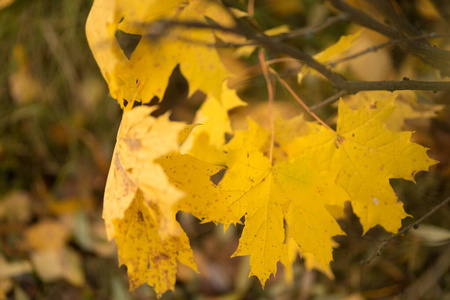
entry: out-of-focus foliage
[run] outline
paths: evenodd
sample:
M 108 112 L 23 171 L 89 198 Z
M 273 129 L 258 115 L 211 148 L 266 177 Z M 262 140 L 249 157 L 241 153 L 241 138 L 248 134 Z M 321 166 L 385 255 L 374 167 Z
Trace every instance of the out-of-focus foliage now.
M 145 285 L 129 295 L 125 268 L 118 269 L 114 245 L 108 244 L 101 215 L 103 191 L 120 117 L 115 101 L 107 98 L 107 88 L 87 46 L 84 26 L 92 1 L 17 1 L 0 1 L 0 44 L 2 68 L 0 72 L 0 244 L 0 299 L 153 299 L 155 292 Z M 306 254 L 299 260 L 295 243 L 291 243 L 294 233 L 286 232 L 289 260 L 295 262 L 290 270 L 278 265 L 278 276 L 269 278 L 263 291 L 255 278 L 248 279 L 249 263 L 246 257 L 228 258 L 237 250 L 242 224 L 232 225 L 224 234 L 222 225 L 201 224 L 189 214 L 179 213 L 177 218 L 189 238 L 198 274 L 180 263 L 177 268 L 177 281 L 174 293 L 164 293 L 163 299 L 217 298 L 242 299 L 344 298 L 351 299 L 374 299 L 391 296 L 401 291 L 427 299 L 448 297 L 448 276 L 440 270 L 448 263 L 448 207 L 439 211 L 416 231 L 392 242 L 375 263 L 361 267 L 360 262 L 370 256 L 386 234 L 381 228 L 373 228 L 364 235 L 358 219 L 347 205 L 339 225 L 347 235 L 336 237 L 332 243 L 334 260 L 330 265 L 336 279 L 332 282 L 322 273 L 309 270 L 318 263 Z M 415 131 L 412 139 L 430 148 L 430 156 L 442 162 L 430 172 L 416 174 L 416 184 L 397 179 L 390 181 L 406 212 L 418 218 L 449 194 L 450 159 L 448 152 L 450 141 L 448 108 L 431 104 L 448 104 L 449 93 L 410 92 L 415 96 L 399 93 L 394 104 L 402 109 L 394 111 L 386 126 L 390 129 Z M 205 102 L 203 94 L 195 93 L 187 99 L 186 83 L 176 70 L 168 80 L 170 89 L 162 93 L 162 110 L 174 108 L 170 119 L 189 122 L 195 119 L 203 124 L 195 126 L 192 136 L 209 147 L 207 151 L 190 147 L 189 140 L 183 145 L 190 154 L 202 158 L 209 157 L 209 162 L 224 162 L 224 157 L 211 146 L 222 142 L 205 138 L 216 126 L 211 117 L 219 111 L 224 120 L 232 106 L 211 98 Z M 365 80 L 414 78 L 435 81 L 437 72 L 414 57 L 406 55 L 394 45 L 336 65 L 336 69 L 350 78 Z M 277 27 L 293 29 L 321 24 L 335 13 L 326 2 L 303 0 L 255 1 L 255 19 L 265 32 Z M 246 62 L 230 63 L 233 54 L 224 50 L 219 54 L 236 75 L 232 83 L 239 87 L 238 96 L 252 105 L 230 111 L 232 128 L 242 127 L 248 114 L 260 124 L 268 123 L 266 102 L 256 102 L 266 97 L 266 84 L 251 65 L 257 64 L 256 54 L 251 54 Z M 354 35 L 360 28 L 338 23 L 320 32 L 303 35 L 288 42 L 314 56 L 339 41 L 341 35 Z M 445 21 L 427 0 L 411 2 L 399 1 L 406 16 L 425 32 L 446 32 Z M 295 90 L 309 106 L 318 103 L 333 93 L 321 77 L 308 74 Z M 173 167 L 187 162 L 181 154 L 171 154 L 156 161 L 166 169 L 167 175 L 177 187 L 189 186 L 190 179 L 183 175 L 193 170 Z M 211 201 L 202 202 L 203 208 L 191 205 L 198 196 L 196 189 L 185 189 L 186 196 L 178 202 L 176 208 L 200 216 L 205 207 L 209 209 L 206 214 L 226 224 L 228 218 L 221 219 L 214 209 L 224 204 Z M 287 99 L 291 97 L 278 86 L 275 107 L 286 119 L 304 112 Z M 293 60 L 271 65 L 295 87 L 302 65 Z M 350 54 L 386 40 L 364 30 L 354 41 Z M 189 163 L 201 174 L 220 180 L 220 168 L 189 157 Z M 343 100 L 356 110 L 373 99 L 387 99 L 391 93 L 367 92 L 360 104 L 349 96 Z M 336 107 L 330 106 L 317 111 L 324 120 L 335 120 Z M 296 123 L 288 126 L 278 123 L 287 133 L 282 139 L 290 139 L 288 132 L 305 130 Z M 134 205 L 127 211 L 131 220 L 141 220 Z M 205 190 L 214 200 L 218 192 L 213 183 Z M 350 1 L 376 17 L 374 10 L 362 5 L 364 1 Z M 234 2 L 241 11 L 247 11 L 247 0 Z M 439 47 L 448 47 L 448 39 L 433 40 Z M 285 271 L 295 284 L 287 286 L 282 276 Z M 230 126 L 223 126 L 229 140 Z M 412 222 L 412 218 L 405 218 L 403 225 Z M 201 113 L 194 113 L 201 106 Z
M 110 267 L 115 265 L 114 246 L 107 243 L 103 222 L 100 217 L 101 199 L 116 129 L 119 110 L 107 96 L 107 88 L 89 51 L 84 33 L 85 20 L 91 5 L 90 1 L 61 1 L 57 2 L 35 1 L 11 1 L 8 7 L 3 1 L 0 16 L 1 59 L 0 87 L 0 291 L 12 299 L 60 299 L 66 297 L 79 300 L 83 294 L 92 299 L 110 298 L 109 286 L 114 279 L 121 276 L 119 271 Z M 100 271 L 105 274 L 103 279 L 95 274 Z

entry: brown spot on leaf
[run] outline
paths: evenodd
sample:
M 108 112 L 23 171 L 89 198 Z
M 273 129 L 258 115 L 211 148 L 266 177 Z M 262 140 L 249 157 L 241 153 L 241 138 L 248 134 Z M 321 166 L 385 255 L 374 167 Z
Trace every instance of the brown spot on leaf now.
M 152 260 L 156 265 L 159 261 L 164 260 L 162 261 L 167 260 L 171 259 L 170 258 L 167 254 L 161 252 L 161 253 L 153 258 Z
M 135 151 L 139 150 L 141 146 L 141 142 L 137 139 L 129 138 L 124 138 L 124 141 L 131 150 Z
M 141 222 L 145 221 L 144 220 L 142 213 L 139 209 L 137 212 L 138 221 Z
M 338 150 L 339 148 L 339 147 L 345 140 L 345 138 L 343 136 L 337 135 L 335 142 L 335 145 Z

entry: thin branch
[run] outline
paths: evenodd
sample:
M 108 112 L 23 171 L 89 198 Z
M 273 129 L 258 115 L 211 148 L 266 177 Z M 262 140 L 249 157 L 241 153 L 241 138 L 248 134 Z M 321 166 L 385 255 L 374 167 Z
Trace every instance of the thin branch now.
M 329 97 L 323 101 L 310 107 L 309 109 L 312 111 L 314 111 L 337 100 L 338 99 L 348 94 L 349 93 L 345 90 L 342 90 L 337 93 Z
M 309 55 L 296 48 L 280 42 L 275 41 L 269 36 L 258 33 L 242 24 L 242 20 L 236 19 L 238 23 L 238 27 L 226 27 L 216 24 L 208 24 L 200 22 L 192 21 L 160 20 L 154 23 L 150 27 L 156 26 L 157 30 L 149 30 L 149 38 L 159 39 L 171 25 L 183 26 L 188 28 L 209 29 L 218 30 L 235 34 L 246 37 L 247 39 L 256 41 L 261 45 L 265 46 L 275 53 L 288 55 L 303 62 L 327 78 L 332 85 L 339 87 L 346 82 L 344 77 L 332 71 Z
M 366 49 L 348 56 L 343 58 L 341 58 L 329 63 L 329 67 L 333 67 L 342 62 L 356 58 L 368 53 L 373 52 L 375 52 L 380 49 L 389 46 L 399 44 L 404 42 L 404 40 L 402 39 L 398 39 L 396 40 L 390 40 L 386 42 L 376 45 L 369 47 Z M 450 35 L 446 34 L 427 33 L 429 34 L 425 34 L 417 36 L 412 37 L 408 37 L 409 40 L 417 40 L 431 38 L 446 38 L 450 37 Z
M 362 26 L 375 31 L 395 40 L 400 39 L 405 42 L 399 44 L 405 52 L 420 56 L 426 62 L 432 65 L 441 72 L 442 77 L 450 75 L 450 51 L 439 48 L 420 41 L 409 40 L 407 35 L 396 28 L 392 28 L 377 21 L 365 13 L 351 6 L 342 0 L 328 0 L 334 7 L 342 12 L 347 14 L 352 21 Z
M 356 23 L 372 30 L 380 33 L 392 39 L 397 39 L 402 37 L 401 33 L 394 29 L 377 21 L 367 14 L 366 13 L 351 6 L 342 0 L 328 0 L 335 8 L 348 15 L 349 19 Z
M 308 36 L 313 35 L 339 22 L 348 20 L 348 16 L 345 14 L 339 14 L 328 19 L 323 23 L 319 25 L 306 27 L 293 30 L 292 31 L 271 36 L 274 41 L 281 41 L 301 36 Z M 256 42 L 238 43 L 233 43 L 221 42 L 220 44 L 212 43 L 208 43 L 197 40 L 191 40 L 196 44 L 202 44 L 209 47 L 226 48 L 236 48 L 246 46 L 253 46 L 260 44 Z M 187 42 L 189 39 L 180 39 Z
M 249 0 L 248 3 L 247 11 L 249 16 L 252 17 L 254 16 L 254 8 L 255 0 Z
M 269 159 L 271 163 L 272 163 L 275 138 L 274 115 L 273 117 L 274 96 L 273 85 L 268 73 L 268 67 L 266 61 L 264 57 L 264 50 L 262 49 L 261 48 L 258 54 L 262 71 L 262 72 L 266 81 L 268 93 L 269 113 L 270 138 L 270 142 Z
M 450 91 L 450 81 L 422 81 L 410 80 L 405 77 L 403 81 L 346 81 L 340 88 L 347 90 L 350 94 L 355 93 L 360 91 L 383 90 L 387 91 L 406 90 L 425 90 L 437 92 L 438 91 Z
M 325 127 L 330 130 L 334 132 L 336 132 L 334 130 L 313 112 L 310 109 L 298 96 L 284 79 L 281 78 L 274 70 L 270 68 L 269 70 L 274 74 L 275 74 L 280 83 L 286 88 L 291 95 L 312 117 Z
M 325 77 L 333 86 L 339 90 L 345 90 L 350 94 L 361 91 L 380 90 L 390 91 L 401 90 L 415 90 L 444 91 L 450 91 L 450 81 L 418 81 L 414 80 L 392 81 L 350 81 L 341 75 L 335 72 L 316 60 L 311 56 L 296 48 L 281 42 L 274 41 L 271 37 L 260 33 L 257 33 L 253 30 L 244 26 L 240 20 L 238 27 L 223 27 L 217 24 L 207 24 L 199 22 L 183 22 L 171 20 L 161 20 L 156 22 L 166 27 L 170 25 L 175 25 L 193 28 L 219 30 L 243 36 L 250 40 L 256 41 L 261 45 L 266 47 L 276 54 L 284 54 L 301 61 Z
M 275 40 L 279 41 L 294 38 L 300 36 L 310 36 L 323 30 L 339 22 L 346 21 L 348 20 L 348 15 L 344 13 L 340 14 L 327 19 L 324 23 L 314 26 L 310 26 L 302 28 L 296 29 L 286 33 L 282 33 L 278 35 L 272 36 Z
M 267 61 L 268 66 L 269 65 L 277 63 L 287 62 L 291 61 L 298 62 L 298 60 L 294 58 L 288 57 L 281 57 L 283 58 L 278 58 L 270 60 Z
M 385 21 L 384 22 L 393 27 L 397 30 L 403 33 L 407 36 L 415 36 L 421 34 L 420 30 L 410 23 L 407 19 L 404 14 L 398 12 L 390 0 L 385 0 L 369 1 L 365 0 L 382 15 Z M 424 43 L 428 41 L 423 40 Z
M 450 203 L 450 197 L 449 197 L 442 202 L 434 207 L 419 219 L 413 223 L 405 227 L 396 234 L 392 235 L 388 238 L 383 241 L 378 247 L 375 253 L 369 258 L 363 262 L 361 263 L 364 264 L 370 264 L 376 257 L 380 257 L 383 249 L 388 246 L 391 241 L 408 232 L 411 228 L 415 227 L 415 228 L 422 222 L 433 214 L 438 210 L 443 207 L 447 204 Z
M 188 43 L 194 45 L 198 45 L 207 47 L 212 48 L 238 48 L 248 46 L 258 46 L 261 44 L 255 41 L 251 41 L 243 43 L 222 42 L 224 41 L 209 43 L 211 42 L 206 42 L 202 40 L 195 39 L 182 37 L 178 37 L 177 40 L 183 42 Z

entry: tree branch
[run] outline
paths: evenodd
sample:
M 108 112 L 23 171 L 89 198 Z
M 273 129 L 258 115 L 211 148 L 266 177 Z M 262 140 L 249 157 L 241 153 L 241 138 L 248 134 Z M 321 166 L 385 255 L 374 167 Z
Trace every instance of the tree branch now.
M 308 108 L 312 111 L 314 111 L 337 100 L 342 97 L 349 94 L 346 90 L 342 90 L 337 93 L 331 96 L 319 103 Z
M 405 41 L 401 40 L 397 39 L 398 40 L 392 40 L 369 47 L 366 49 L 345 57 L 336 60 L 328 64 L 334 67 L 335 66 L 339 63 L 356 58 L 363 55 L 371 52 L 375 52 L 380 49 L 385 47 L 402 43 Z M 416 40 L 430 38 L 450 38 L 450 35 L 446 34 L 437 34 L 433 32 L 434 33 L 424 34 L 417 36 L 409 37 L 410 40 Z
M 450 203 L 450 197 L 449 197 L 443 201 L 439 204 L 434 207 L 428 212 L 419 219 L 413 223 L 405 227 L 396 234 L 392 235 L 388 238 L 384 240 L 382 244 L 379 245 L 376 251 L 371 257 L 361 263 L 364 264 L 370 264 L 376 257 L 380 257 L 383 249 L 388 246 L 391 241 L 406 233 L 412 228 L 417 228 L 418 225 L 438 210 L 443 207 L 447 204 Z
M 335 8 L 348 15 L 353 22 L 382 34 L 394 40 L 399 39 L 403 40 L 404 42 L 400 44 L 402 50 L 418 56 L 427 63 L 432 65 L 441 72 L 441 76 L 450 76 L 450 51 L 435 47 L 426 43 L 409 39 L 408 35 L 396 28 L 392 28 L 377 21 L 365 13 L 349 5 L 344 0 L 329 0 L 330 2 Z M 391 22 L 394 24 L 400 23 L 395 20 Z M 405 26 L 401 25 L 403 29 Z
M 424 81 L 410 80 L 405 77 L 403 81 L 346 81 L 340 88 L 346 90 L 351 94 L 361 91 L 366 91 L 383 90 L 387 91 L 406 90 L 426 90 L 435 92 L 440 91 L 450 91 L 450 81 Z
M 351 94 L 361 91 L 380 90 L 390 91 L 401 90 L 427 90 L 436 92 L 439 91 L 450 91 L 450 81 L 424 81 L 410 80 L 406 78 L 402 81 L 350 81 L 341 75 L 334 72 L 326 66 L 316 60 L 311 56 L 300 50 L 292 46 L 275 40 L 271 37 L 254 31 L 253 29 L 249 28 L 239 20 L 237 26 L 232 28 L 224 27 L 217 24 L 208 24 L 199 22 L 195 22 L 170 20 L 161 20 L 157 22 L 157 27 L 166 29 L 172 25 L 190 27 L 188 28 L 211 29 L 232 33 L 243 36 L 249 40 L 255 41 L 260 45 L 266 47 L 274 53 L 287 55 L 301 61 L 322 75 L 339 91 L 346 91 L 346 93 Z M 329 0 L 335 2 L 340 0 Z
M 314 26 L 310 26 L 302 28 L 292 30 L 292 31 L 273 36 L 274 40 L 284 40 L 300 36 L 305 36 L 312 35 L 329 27 L 339 22 L 350 20 L 346 14 L 343 13 L 338 15 L 331 17 L 324 22 L 324 23 Z

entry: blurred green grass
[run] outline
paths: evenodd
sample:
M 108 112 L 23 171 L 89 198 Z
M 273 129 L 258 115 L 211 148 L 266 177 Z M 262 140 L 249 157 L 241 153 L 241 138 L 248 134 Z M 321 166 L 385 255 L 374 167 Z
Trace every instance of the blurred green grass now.
M 60 183 L 73 172 L 80 172 L 77 168 L 77 160 L 91 157 L 89 163 L 97 167 L 93 172 L 99 171 L 104 176 L 109 163 L 109 158 L 120 118 L 118 106 L 108 95 L 107 89 L 88 47 L 85 35 L 84 24 L 91 5 L 91 1 L 17 1 L 0 12 L 0 50 L 3 54 L 0 58 L 0 62 L 3 67 L 0 73 L 0 94 L 2 98 L 0 102 L 0 195 L 11 189 L 30 189 L 36 181 L 42 180 L 50 190 L 58 191 Z M 98 183 L 98 193 L 103 187 Z M 81 158 L 81 153 L 86 154 Z
M 11 222 L 0 216 L 0 255 L 10 263 L 29 258 L 30 252 L 20 247 L 26 227 L 45 219 L 56 219 L 63 222 L 58 213 L 48 208 L 56 204 L 77 203 L 75 208 L 71 208 L 71 214 L 76 215 L 80 209 L 90 225 L 101 221 L 102 198 L 111 156 L 120 120 L 120 109 L 116 101 L 109 97 L 106 85 L 88 47 L 85 35 L 85 21 L 93 1 L 28 1 L 24 0 L 15 2 L 0 11 L 0 63 L 2 67 L 0 76 L 0 200 L 6 200 L 15 191 L 24 191 L 30 201 L 31 219 L 25 224 Z M 23 294 L 30 299 L 112 299 L 114 295 L 126 289 L 126 280 L 123 269 L 118 269 L 116 257 L 100 258 L 82 249 L 73 237 L 70 247 L 75 249 L 82 259 L 82 263 L 87 283 L 85 287 L 75 287 L 62 280 L 44 282 L 35 274 L 23 274 L 13 278 L 13 290 L 7 290 L 9 299 L 22 299 Z M 119 278 L 121 283 L 112 293 L 111 283 Z

